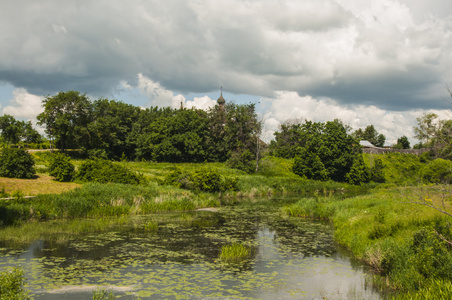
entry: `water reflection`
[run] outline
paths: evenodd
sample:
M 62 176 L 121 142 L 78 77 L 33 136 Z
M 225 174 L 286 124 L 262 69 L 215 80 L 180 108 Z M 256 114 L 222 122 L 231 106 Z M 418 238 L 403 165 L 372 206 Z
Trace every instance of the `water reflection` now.
M 134 299 L 137 295 L 143 299 L 305 299 L 335 299 L 354 298 L 379 299 L 378 294 L 366 288 L 365 277 L 362 267 L 339 250 L 333 240 L 333 233 L 331 224 L 281 216 L 277 207 L 270 208 L 266 205 L 255 205 L 221 209 L 217 212 L 195 212 L 179 214 L 162 214 L 131 219 L 128 224 L 115 226 L 104 232 L 76 236 L 68 242 L 58 243 L 58 239 L 35 241 L 19 254 L 0 256 L 1 266 L 21 265 L 26 272 L 29 287 L 35 299 L 92 299 L 91 289 L 98 285 L 113 289 L 116 295 L 121 295 L 123 299 Z M 242 264 L 222 264 L 218 258 L 221 246 L 236 242 L 245 243 L 254 249 L 252 258 Z M 157 231 L 145 230 L 145 224 L 151 221 L 157 224 Z

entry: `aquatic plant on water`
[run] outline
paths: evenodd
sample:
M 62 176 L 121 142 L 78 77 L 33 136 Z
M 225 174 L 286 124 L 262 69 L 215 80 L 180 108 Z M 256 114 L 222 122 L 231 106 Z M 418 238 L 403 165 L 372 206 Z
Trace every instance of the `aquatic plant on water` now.
M 224 262 L 239 262 L 245 260 L 251 256 L 251 248 L 245 245 L 237 243 L 236 243 L 228 245 L 224 245 L 221 247 L 220 260 Z

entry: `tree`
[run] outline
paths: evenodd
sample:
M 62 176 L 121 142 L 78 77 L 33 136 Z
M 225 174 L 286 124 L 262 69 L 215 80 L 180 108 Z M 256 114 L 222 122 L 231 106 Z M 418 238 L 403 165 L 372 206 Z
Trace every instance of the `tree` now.
M 370 180 L 374 181 L 375 182 L 381 183 L 385 182 L 385 179 L 383 170 L 385 167 L 384 163 L 383 162 L 380 158 L 376 158 L 378 159 L 375 159 L 373 165 L 370 170 Z
M 352 166 L 349 173 L 346 174 L 346 181 L 351 184 L 358 185 L 360 184 L 369 182 L 371 178 L 371 174 L 369 169 L 366 164 L 365 164 L 363 159 L 362 154 L 361 155 L 357 155 L 355 158 Z
M 227 120 L 225 127 L 225 132 L 224 139 L 229 148 L 228 157 L 240 157 L 241 164 L 234 165 L 234 160 L 230 161 L 229 165 L 243 170 L 249 173 L 256 170 L 256 163 L 258 159 L 259 138 L 262 130 L 262 124 L 258 119 L 255 110 L 255 104 L 235 105 L 237 104 L 228 103 L 225 107 Z
M 436 157 L 448 159 L 452 159 L 452 120 L 440 120 L 436 114 L 431 113 L 429 114 L 425 114 L 421 117 L 417 118 L 418 126 L 414 127 L 415 137 L 419 139 L 423 147 L 428 147 L 432 149 Z
M 437 122 L 438 115 L 437 115 L 433 113 L 424 113 L 422 117 L 419 117 L 415 120 L 417 120 L 418 127 L 414 127 L 415 137 L 419 140 L 424 144 L 431 144 L 436 134 L 438 121 Z
M 42 141 L 42 137 L 32 126 L 31 120 L 27 122 L 21 122 L 21 128 L 22 126 L 21 134 L 21 138 L 25 143 L 27 148 L 29 143 L 41 143 Z
M 20 140 L 20 138 L 22 130 L 22 126 L 19 121 L 16 120 L 13 116 L 6 114 L 0 117 L 0 125 L 1 135 L 3 139 L 7 144 L 11 143 L 13 144 L 17 144 Z
M 47 134 L 52 138 L 55 137 L 56 146 L 60 148 L 63 152 L 69 148 L 88 148 L 90 143 L 90 134 L 88 130 L 88 125 L 92 118 L 92 106 L 90 101 L 85 95 L 77 91 L 69 91 L 65 92 L 60 92 L 54 96 L 47 96 L 43 101 L 44 112 L 37 116 L 39 125 L 45 125 Z
M 398 138 L 397 143 L 394 147 L 396 149 L 410 149 L 410 143 L 407 137 L 405 136 L 401 136 L 403 137 Z
M 343 125 L 338 119 L 324 123 L 318 123 L 307 121 L 299 127 L 297 137 L 301 142 L 297 149 L 297 154 L 293 168 L 294 173 L 309 179 L 325 180 L 330 179 L 337 181 L 346 181 L 345 175 L 349 172 L 355 157 L 359 150 L 357 141 L 347 133 L 347 127 Z M 286 153 L 288 152 L 277 148 L 281 143 L 276 142 L 273 146 L 273 153 Z M 283 143 L 281 147 L 286 147 Z M 289 149 L 293 146 L 289 145 Z
M 140 113 L 140 108 L 120 101 L 110 100 L 101 98 L 93 103 L 92 110 L 92 121 L 89 123 L 88 127 L 91 138 L 90 143 L 87 149 L 100 149 L 104 150 L 109 158 L 118 159 L 124 154 L 131 159 L 134 156 L 135 146 L 128 142 L 128 137 L 134 125 L 137 121 Z
M 368 125 L 365 129 L 364 131 L 360 128 L 353 133 L 353 136 L 357 139 L 362 140 L 366 140 L 373 144 L 375 146 L 379 147 L 383 147 L 385 142 L 386 138 L 383 134 L 379 134 L 373 125 Z

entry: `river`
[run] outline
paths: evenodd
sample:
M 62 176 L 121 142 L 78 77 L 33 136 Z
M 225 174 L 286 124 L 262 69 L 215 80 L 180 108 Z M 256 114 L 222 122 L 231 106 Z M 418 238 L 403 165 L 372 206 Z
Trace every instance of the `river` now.
M 271 199 L 254 199 L 235 206 L 206 211 L 160 214 L 128 218 L 103 231 L 78 234 L 60 239 L 54 236 L 48 239 L 39 239 L 19 249 L 4 244 L 0 252 L 0 267 L 19 266 L 24 269 L 27 280 L 26 288 L 34 299 L 93 299 L 93 290 L 104 290 L 113 293 L 119 299 L 346 299 L 380 299 L 380 295 L 372 289 L 368 273 L 365 267 L 334 242 L 332 225 L 329 223 L 285 216 L 279 208 L 290 199 Z M 253 249 L 251 257 L 240 263 L 224 263 L 219 259 L 221 245 L 241 243 Z M 43 223 L 36 226 L 47 226 Z

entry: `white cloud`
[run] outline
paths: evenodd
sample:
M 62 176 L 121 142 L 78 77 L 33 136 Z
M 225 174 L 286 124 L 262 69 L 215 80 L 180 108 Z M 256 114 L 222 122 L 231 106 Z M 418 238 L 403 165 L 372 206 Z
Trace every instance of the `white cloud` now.
M 385 135 L 387 143 L 391 144 L 396 142 L 398 138 L 404 135 L 408 137 L 412 145 L 418 142 L 414 137 L 413 127 L 417 125 L 416 118 L 421 117 L 423 113 L 427 113 L 432 112 L 437 114 L 442 118 L 449 118 L 452 114 L 452 110 L 426 110 L 390 111 L 379 108 L 375 106 L 355 105 L 344 106 L 337 102 L 331 99 L 315 99 L 309 96 L 301 97 L 296 92 L 290 92 L 278 91 L 274 98 L 263 98 L 261 101 L 270 106 L 265 116 L 265 121 L 266 128 L 270 133 L 279 130 L 279 125 L 289 119 L 300 118 L 317 122 L 321 122 L 339 119 L 350 126 L 355 130 L 359 128 L 364 128 L 369 125 L 374 125 L 377 131 Z
M 28 93 L 24 88 L 20 88 L 13 91 L 13 99 L 10 100 L 10 104 L 2 109 L 3 114 L 8 114 L 18 118 L 30 120 L 36 119 L 36 116 L 43 111 L 42 103 L 43 97 L 38 96 Z
M 194 97 L 193 101 L 187 100 L 185 103 L 184 107 L 190 108 L 194 108 L 206 110 L 215 106 L 217 102 L 214 100 L 210 99 L 210 97 L 206 96 L 202 96 L 204 97 Z
M 165 107 L 169 106 L 175 108 L 180 107 L 181 103 L 185 103 L 185 99 L 181 94 L 174 95 L 172 91 L 168 90 L 163 87 L 157 82 L 155 82 L 145 76 L 138 74 L 138 89 L 144 93 L 149 99 L 152 107 L 153 106 Z
M 215 106 L 216 101 L 211 99 L 207 96 L 200 97 L 196 97 L 192 100 L 186 100 L 184 96 L 180 94 L 175 95 L 173 91 L 163 88 L 159 83 L 155 82 L 143 75 L 139 73 L 137 87 L 141 92 L 147 96 L 150 101 L 150 105 L 153 106 L 165 107 L 169 106 L 174 108 L 178 108 L 182 105 L 183 107 L 190 108 L 194 108 L 207 110 L 208 109 Z M 129 83 L 123 82 L 121 87 L 128 89 L 134 89 Z

